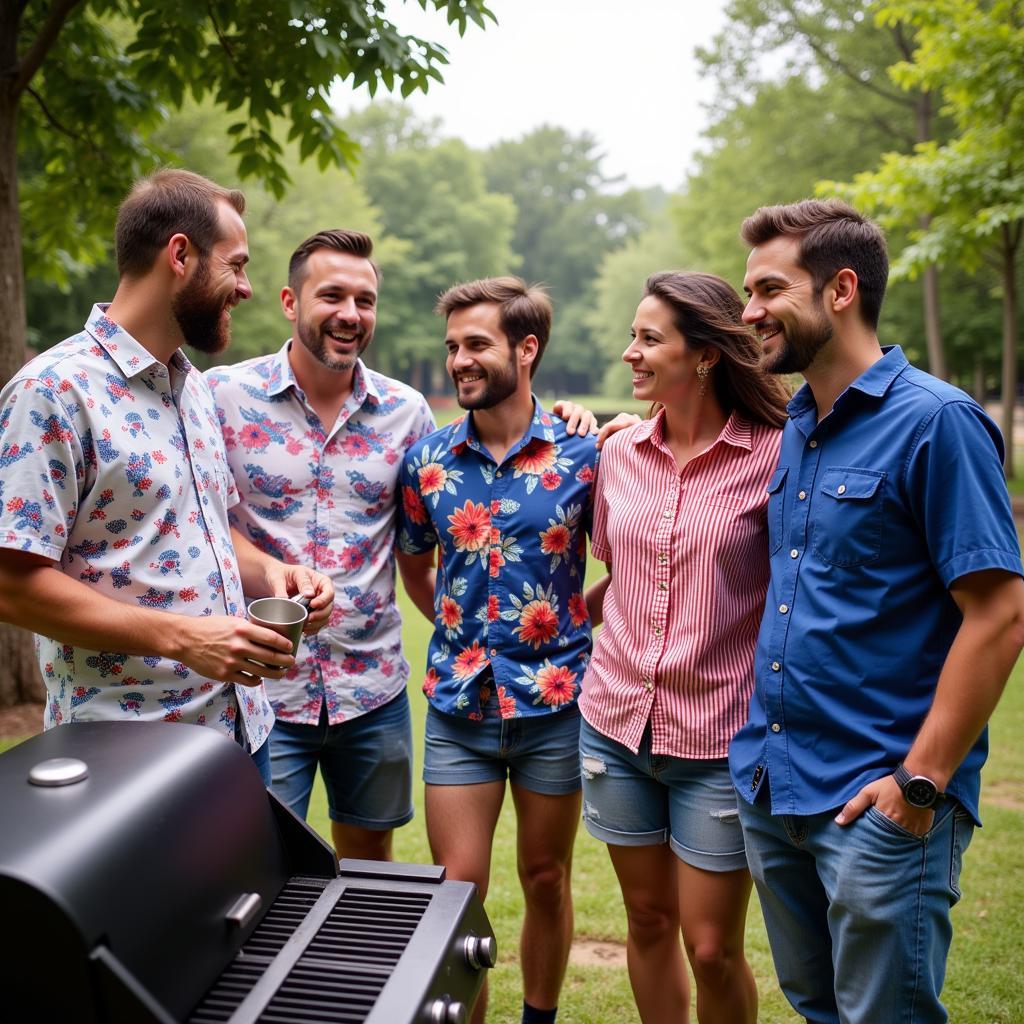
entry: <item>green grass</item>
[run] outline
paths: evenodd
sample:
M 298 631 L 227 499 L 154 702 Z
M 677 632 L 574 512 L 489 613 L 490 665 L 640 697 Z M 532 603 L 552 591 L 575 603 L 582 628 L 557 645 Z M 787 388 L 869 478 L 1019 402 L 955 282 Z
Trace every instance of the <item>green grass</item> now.
M 1020 984 L 1020 937 L 1024 927 L 1024 747 L 1018 739 L 1024 732 L 1024 658 L 1018 664 L 991 725 L 991 757 L 985 769 L 982 808 L 985 827 L 977 832 L 965 858 L 962 880 L 963 898 L 953 915 L 955 933 L 944 996 L 952 1020 L 960 1024 L 1013 1024 L 1024 1020 L 1024 988 Z M 516 963 L 521 900 L 515 866 L 514 815 L 507 800 L 496 834 L 491 888 L 487 909 L 498 938 L 499 965 L 492 975 L 490 1020 L 496 1024 L 518 1021 L 521 993 Z M 592 839 L 581 825 L 575 850 L 574 883 L 577 937 L 622 943 L 625 938 L 625 923 L 619 891 L 603 845 Z M 625 968 L 605 966 L 569 966 L 559 1019 L 566 1024 L 621 1024 L 637 1020 Z M 760 992 L 759 1024 L 799 1024 L 776 985 L 756 897 L 751 903 L 747 931 L 748 953 Z M 414 673 L 409 687 L 414 717 L 416 779 L 422 763 L 423 717 L 426 703 L 419 690 L 430 627 L 401 594 L 406 649 Z M 424 828 L 422 782 L 414 784 L 416 817 L 395 835 L 395 859 L 413 862 L 431 861 Z M 309 823 L 328 839 L 330 834 L 323 788 L 318 780 L 311 804 Z M 0 750 L 16 742 L 0 740 Z

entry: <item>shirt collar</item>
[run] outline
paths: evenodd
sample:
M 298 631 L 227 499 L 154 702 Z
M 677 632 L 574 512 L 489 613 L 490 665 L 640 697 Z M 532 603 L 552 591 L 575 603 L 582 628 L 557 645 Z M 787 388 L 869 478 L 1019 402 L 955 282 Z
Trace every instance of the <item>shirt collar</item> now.
M 848 393 L 853 390 L 878 398 L 883 397 L 896 379 L 909 364 L 907 358 L 899 345 L 882 347 L 883 355 L 848 386 L 836 401 L 834 408 L 840 404 Z M 817 417 L 816 402 L 809 386 L 805 383 L 798 390 L 788 404 L 788 411 L 791 419 L 796 420 L 802 416 L 812 412 Z
M 160 362 L 156 357 L 121 326 L 105 315 L 110 303 L 98 303 L 93 306 L 84 328 L 104 350 L 118 367 L 127 380 Z M 171 365 L 186 376 L 191 370 L 193 365 L 179 347 L 172 356 Z
M 288 356 L 290 346 L 296 342 L 289 338 L 278 352 L 273 355 L 269 363 L 270 372 L 265 385 L 267 397 L 275 397 L 292 387 L 301 392 L 301 389 L 294 375 Z M 367 399 L 377 406 L 383 399 L 379 389 L 361 359 L 357 359 L 354 369 L 353 389 L 348 401 L 360 407 Z
M 534 411 L 530 422 L 522 437 L 510 451 L 509 455 L 514 454 L 533 438 L 552 443 L 556 441 L 552 416 L 541 405 L 535 395 L 532 395 Z M 466 414 L 451 423 L 450 447 L 453 453 L 459 453 L 467 445 L 478 452 L 481 448 L 472 425 L 472 415 Z
M 726 444 L 749 451 L 753 451 L 752 424 L 734 411 L 730 415 L 720 434 L 707 450 L 720 443 Z M 665 410 L 661 407 L 653 417 L 642 422 L 637 428 L 633 438 L 634 444 L 649 442 L 658 447 L 664 448 L 664 426 Z

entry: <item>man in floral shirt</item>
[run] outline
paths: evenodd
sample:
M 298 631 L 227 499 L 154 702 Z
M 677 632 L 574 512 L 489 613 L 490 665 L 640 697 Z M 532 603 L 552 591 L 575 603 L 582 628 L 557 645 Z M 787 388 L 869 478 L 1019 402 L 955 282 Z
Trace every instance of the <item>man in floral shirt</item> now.
M 312 598 L 309 629 L 317 629 L 330 613 L 332 588 L 325 576 L 269 558 L 229 529 L 228 508 L 236 500 L 210 392 L 179 346 L 186 343 L 203 352 L 217 352 L 229 342 L 230 309 L 252 294 L 244 269 L 248 259 L 243 196 L 187 171 L 167 170 L 137 183 L 119 210 L 115 235 L 120 281 L 112 303 L 94 307 L 83 331 L 28 363 L 0 393 L 0 619 L 37 632 L 39 658 L 48 692 L 45 726 L 88 720 L 159 720 L 209 725 L 245 745 L 270 781 L 265 742 L 274 720 L 260 676 L 276 679 L 293 663 L 290 643 L 275 632 L 246 622 L 243 595 L 304 594 Z
M 509 779 L 517 813 L 519 871 L 526 903 L 521 945 L 524 986 L 523 1022 L 553 1022 L 572 937 L 571 853 L 580 812 L 577 693 L 592 647 L 583 583 L 597 448 L 592 435 L 569 436 L 563 423 L 543 410 L 531 393 L 531 381 L 549 336 L 552 310 L 544 292 L 508 276 L 455 286 L 441 297 L 437 311 L 447 317 L 447 366 L 466 416 L 415 444 L 404 464 L 400 548 L 429 565 L 440 548 L 434 604 L 426 609 L 435 623 L 424 687 L 429 701 L 424 770 L 428 835 L 435 860 L 447 867 L 449 877 L 473 881 L 486 895 L 494 830 Z M 486 999 L 482 996 L 473 1019 L 483 1020 Z
M 399 472 L 406 452 L 435 426 L 425 399 L 412 388 L 368 369 L 359 357 L 373 339 L 378 281 L 370 237 L 358 231 L 328 230 L 306 239 L 292 256 L 281 304 L 295 332 L 278 352 L 208 373 L 222 424 L 230 468 L 243 501 L 232 510 L 232 521 L 259 549 L 288 564 L 306 564 L 332 576 L 337 600 L 331 623 L 306 643 L 286 678 L 269 687 L 277 720 L 270 741 L 274 790 L 304 818 L 318 763 L 327 789 L 334 844 L 339 856 L 390 859 L 392 830 L 412 818 L 412 736 L 406 685 L 409 671 L 401 647 L 401 622 L 395 599 L 395 514 Z M 433 582 L 431 568 L 400 554 L 398 560 L 408 592 L 429 606 Z

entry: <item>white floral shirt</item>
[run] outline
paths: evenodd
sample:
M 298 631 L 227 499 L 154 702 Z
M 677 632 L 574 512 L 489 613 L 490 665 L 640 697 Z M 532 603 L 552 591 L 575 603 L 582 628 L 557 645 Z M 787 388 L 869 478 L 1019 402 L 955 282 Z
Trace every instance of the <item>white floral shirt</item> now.
M 228 506 L 237 501 L 210 392 L 202 377 L 179 349 L 166 367 L 96 305 L 83 330 L 29 362 L 0 392 L 0 547 L 36 553 L 55 561 L 61 571 L 115 601 L 187 615 L 245 615 L 244 600 L 229 530 Z M 245 739 L 254 751 L 266 740 L 274 720 L 264 687 L 238 687 L 204 678 L 183 664 L 166 659 L 95 650 L 38 637 L 37 650 L 48 693 L 45 726 L 73 721 L 132 719 L 176 721 L 211 726 L 234 737 L 239 710 Z
M 398 480 L 404 457 L 418 440 L 435 429 L 432 414 L 423 396 L 409 386 L 356 364 L 353 390 L 333 424 L 322 424 L 296 381 L 288 359 L 288 343 L 276 353 L 207 372 L 217 405 L 230 467 L 242 501 L 231 510 L 233 524 L 261 550 L 287 562 L 312 567 L 333 579 L 336 600 L 330 622 L 313 637 L 304 637 L 295 666 L 283 679 L 267 683 L 273 708 L 278 718 L 297 724 L 317 724 L 325 700 L 331 725 L 354 718 L 392 700 L 406 685 L 409 667 L 402 652 L 400 615 L 395 602 L 394 539 Z

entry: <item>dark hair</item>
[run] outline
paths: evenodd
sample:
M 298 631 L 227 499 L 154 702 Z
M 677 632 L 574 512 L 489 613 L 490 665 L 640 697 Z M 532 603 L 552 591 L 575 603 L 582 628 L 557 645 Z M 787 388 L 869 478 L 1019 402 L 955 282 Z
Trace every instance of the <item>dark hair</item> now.
M 328 249 L 350 254 L 367 259 L 374 271 L 378 284 L 381 276 L 378 266 L 371 258 L 373 250 L 373 242 L 370 236 L 362 232 L 349 229 L 330 229 L 318 232 L 307 239 L 298 246 L 290 258 L 288 273 L 288 283 L 293 292 L 299 292 L 304 281 L 306 265 L 309 259 L 317 250 Z
M 885 238 L 879 226 L 839 199 L 820 200 L 808 199 L 793 204 L 762 207 L 744 221 L 740 232 L 743 240 L 752 247 L 764 244 L 780 236 L 799 238 L 798 264 L 810 273 L 817 292 L 842 269 L 852 269 L 857 276 L 862 318 L 869 327 L 876 330 L 888 278 L 888 258 Z
M 241 215 L 246 208 L 243 192 L 227 189 L 196 173 L 181 169 L 162 169 L 135 183 L 119 208 L 115 230 L 115 244 L 118 272 L 121 277 L 139 277 L 151 270 L 159 252 L 173 235 L 179 233 L 186 235 L 202 257 L 207 256 L 221 236 L 217 205 L 219 201 L 227 202 Z
M 530 369 L 530 376 L 533 377 L 539 365 L 549 338 L 553 313 L 551 303 L 543 286 L 537 284 L 529 285 L 519 277 L 504 276 L 477 280 L 457 285 L 444 292 L 437 300 L 434 312 L 447 318 L 453 311 L 485 303 L 493 303 L 499 306 L 499 325 L 514 349 L 529 335 L 534 335 L 538 342 L 538 351 Z
M 749 420 L 780 428 L 786 422 L 789 394 L 780 380 L 762 370 L 754 336 L 742 321 L 744 304 L 733 288 L 723 279 L 706 273 L 665 271 L 651 275 L 644 285 L 644 296 L 654 296 L 672 308 L 674 323 L 691 349 L 715 348 L 721 356 L 712 374 L 716 397 L 726 414 L 735 411 Z

